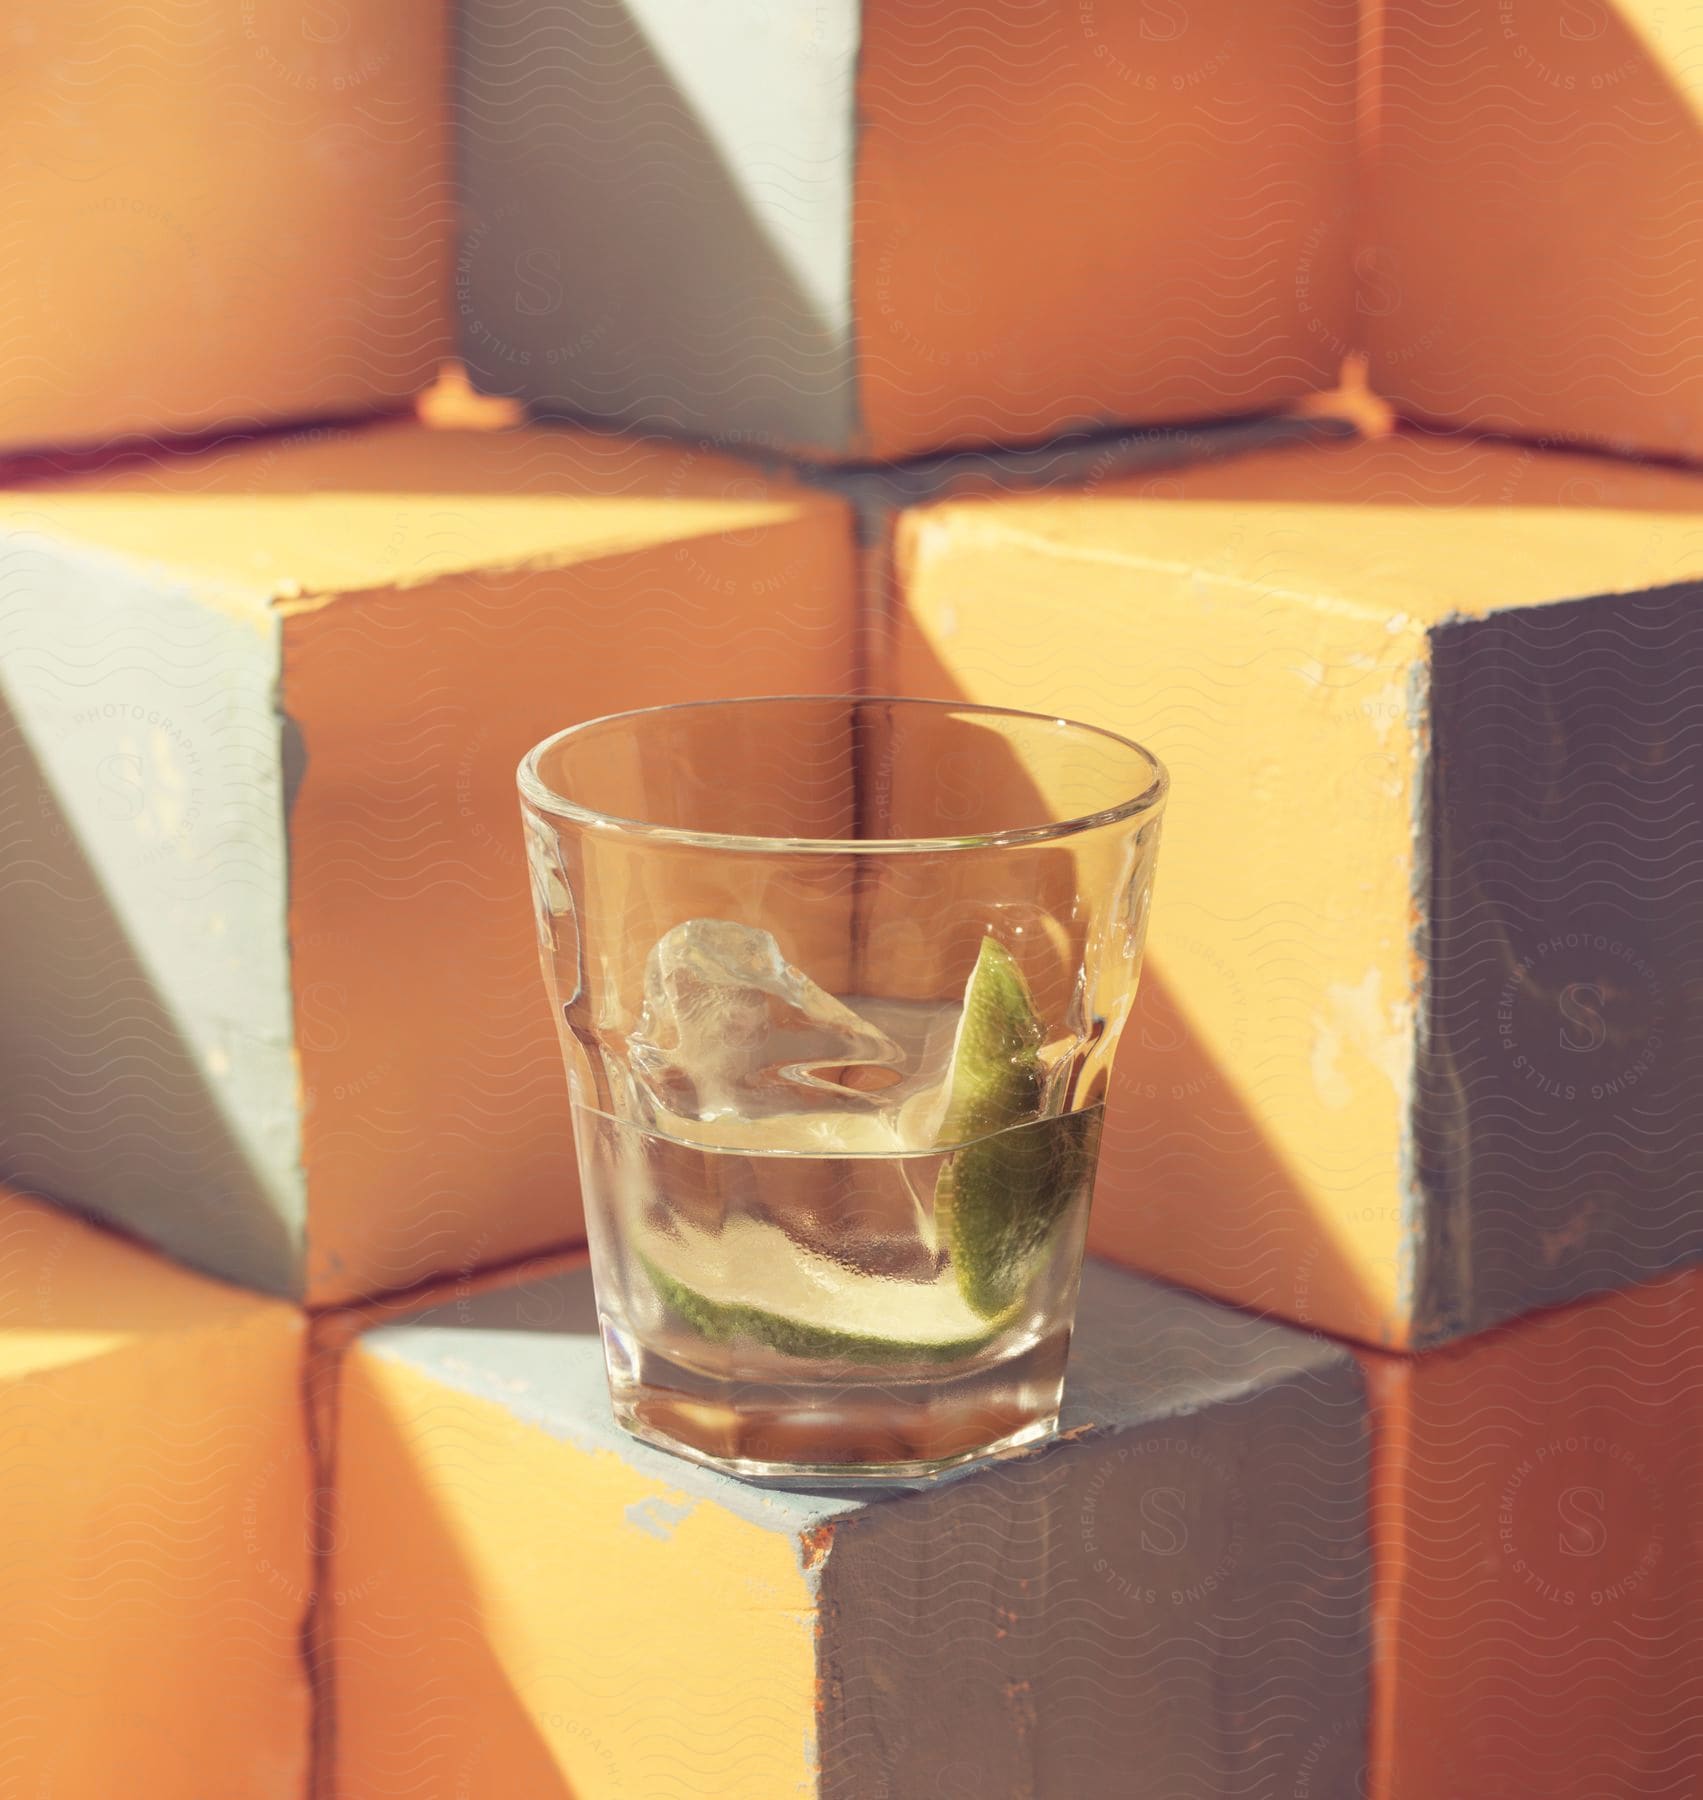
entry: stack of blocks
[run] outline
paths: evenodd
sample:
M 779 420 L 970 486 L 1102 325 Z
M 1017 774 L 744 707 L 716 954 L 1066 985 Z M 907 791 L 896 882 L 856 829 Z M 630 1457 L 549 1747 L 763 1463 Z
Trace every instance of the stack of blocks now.
M 894 1796 L 1478 1800 L 1685 1793 L 1703 1784 L 1703 721 L 1700 31 L 1642 0 L 1555 9 L 1441 0 L 1095 5 L 463 0 L 457 18 L 387 0 L 308 9 L 226 0 L 169 24 L 104 0 L 25 29 L 5 203 L 29 252 L 0 265 L 12 376 L 0 397 L 0 936 L 0 1436 L 11 1448 L 0 1786 L 55 1800 Z M 609 1421 L 560 1061 L 538 974 L 512 773 L 525 747 L 573 720 L 686 698 L 853 691 L 964 699 L 1094 720 L 1149 743 L 1175 780 L 1142 993 L 1113 1084 L 1062 1433 L 1052 1445 L 917 1491 L 782 1493 L 739 1483 L 630 1442 Z M 492 404 L 413 402 L 452 353 Z M 1324 394 L 1352 355 L 1401 419 L 1381 432 L 1367 398 Z

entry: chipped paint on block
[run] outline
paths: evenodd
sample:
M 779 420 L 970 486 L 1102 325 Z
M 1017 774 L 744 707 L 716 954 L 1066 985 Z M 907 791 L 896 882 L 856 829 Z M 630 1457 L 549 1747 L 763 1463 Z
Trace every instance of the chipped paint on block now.
M 1356 1057 L 1388 1080 L 1400 1099 L 1412 1094 L 1414 1005 L 1407 997 L 1387 1005 L 1382 996 L 1383 972 L 1371 968 L 1358 984 L 1332 983 L 1325 988 L 1322 1009 L 1315 1015 L 1312 1065 L 1315 1084 L 1326 1106 L 1340 1109 L 1350 1104 L 1354 1088 L 1343 1067 L 1344 1055 Z
M 948 1775 L 971 1792 L 1114 1793 L 1132 1765 L 1174 1784 L 1210 1778 L 1216 1792 L 1301 1768 L 1316 1737 L 1366 1734 L 1365 1404 L 1357 1369 L 1335 1346 L 1097 1266 L 1086 1271 L 1062 1437 L 1044 1450 L 922 1490 L 822 1493 L 761 1489 L 668 1456 L 619 1433 L 610 1415 L 587 1271 L 459 1299 L 366 1336 L 344 1367 L 334 1588 L 339 1791 L 372 1792 L 396 1769 L 427 1788 L 487 1800 L 567 1786 L 586 1800 L 662 1791 L 685 1746 L 704 1791 L 749 1797 L 937 1792 Z
M 674 1528 L 691 1515 L 695 1502 L 689 1499 L 675 1502 L 653 1496 L 643 1501 L 632 1504 L 626 1510 L 627 1521 L 635 1528 L 666 1542 L 672 1537 Z

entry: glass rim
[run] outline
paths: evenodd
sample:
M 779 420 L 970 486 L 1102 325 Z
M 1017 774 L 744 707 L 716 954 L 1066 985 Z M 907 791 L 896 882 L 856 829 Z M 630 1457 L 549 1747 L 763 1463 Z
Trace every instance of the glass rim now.
M 1163 762 L 1140 742 L 1112 730 L 1057 715 L 966 701 L 877 694 L 786 694 L 669 702 L 602 715 L 559 729 L 529 749 L 518 764 L 517 781 L 523 802 L 544 815 L 653 842 L 746 853 L 845 855 L 932 853 L 1021 846 L 1055 841 L 1143 816 L 1158 816 L 1168 795 L 1170 776 Z M 1151 770 L 1151 779 L 1141 791 L 1111 806 L 1069 818 L 997 832 L 882 839 L 733 834 L 697 830 L 611 814 L 577 803 L 549 786 L 538 773 L 541 760 L 563 742 L 599 727 L 656 715 L 717 707 L 754 707 L 803 703 L 865 704 L 928 708 L 1046 724 L 1094 736 L 1134 752 Z

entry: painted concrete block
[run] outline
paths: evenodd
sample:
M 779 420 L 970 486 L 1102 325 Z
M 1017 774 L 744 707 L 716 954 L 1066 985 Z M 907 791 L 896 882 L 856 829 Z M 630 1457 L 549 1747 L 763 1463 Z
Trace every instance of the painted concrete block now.
M 307 6 L 272 0 L 159 9 L 95 0 L 72 6 L 29 0 L 14 8 L 0 82 L 0 233 L 12 248 L 0 264 L 1 449 L 94 444 L 279 419 L 358 413 L 409 396 L 427 383 L 448 349 L 451 242 L 445 12 L 401 0 L 343 0 Z
M 1703 478 L 1613 462 L 1406 436 L 1267 453 L 1051 496 L 920 508 L 901 523 L 889 639 L 876 659 L 880 686 L 1056 712 L 1128 730 L 1166 759 L 1174 775 L 1138 1021 L 1124 1034 L 1102 1153 L 1092 1242 L 1103 1253 L 1212 1293 L 1378 1345 L 1437 1343 L 1551 1302 L 1639 1281 L 1703 1252 L 1703 866 L 1699 862 L 1703 748 L 1694 696 L 1703 665 Z
M 1703 13 L 1659 0 L 1575 0 L 1559 6 L 1524 0 L 1396 0 L 1380 9 L 1369 67 L 1377 127 L 1370 146 L 1358 309 L 1375 389 L 1413 416 L 1538 437 L 1559 444 L 1588 441 L 1703 458 L 1703 180 Z
M 1373 1531 L 1377 1554 L 1374 1723 L 1364 1787 L 1368 1800 L 1593 1800 L 1597 1796 L 1703 1792 L 1703 1745 L 1695 1728 L 1703 1702 L 1703 1374 L 1703 1272 L 1696 1271 L 1557 1311 L 1414 1359 L 1364 1354 L 1374 1419 Z
M 634 1444 L 611 1424 L 589 1278 L 584 1269 L 496 1292 L 446 1294 L 430 1312 L 369 1334 L 343 1364 L 336 1459 L 337 1508 L 323 1634 L 334 1675 L 336 1791 L 347 1800 L 416 1793 L 610 1800 L 631 1795 L 856 1796 L 1289 1793 L 1309 1768 L 1312 1794 L 1347 1800 L 1366 1734 L 1365 1414 L 1358 1371 L 1340 1348 L 1096 1265 L 1087 1272 L 1062 1439 L 1036 1454 L 925 1490 L 842 1496 L 757 1489 Z
M 1249 413 L 1332 382 L 1349 346 L 1356 14 L 1348 0 L 1286 0 L 1256 8 L 1215 0 L 1186 6 L 957 4 L 952 0 L 820 0 L 807 7 L 706 8 L 686 0 L 547 0 L 536 6 L 476 0 L 463 13 L 458 132 L 465 218 L 454 282 L 459 347 L 480 385 L 552 412 L 837 458 L 902 456 L 949 444 L 1026 441 L 1109 421 L 1165 422 Z
M 843 690 L 852 675 L 853 549 L 845 508 L 823 496 L 773 487 L 746 465 L 604 437 L 551 432 L 459 433 L 403 425 L 277 441 L 12 494 L 0 522 L 0 641 L 5 709 L 0 935 L 19 948 L 0 975 L 0 1168 L 21 1183 L 116 1221 L 188 1262 L 257 1287 L 320 1301 L 378 1291 L 579 1237 L 566 1083 L 539 973 L 513 774 L 524 749 L 574 719 L 663 701 L 750 692 Z
M 0 1448 L 8 1474 L 0 1489 L 0 1583 L 6 1622 L 0 1650 L 0 1783 L 8 1793 L 57 1800 L 216 1795 L 236 1800 L 294 1800 L 306 1791 L 309 1739 L 308 1682 L 299 1647 L 311 1586 L 307 1533 L 311 1479 L 301 1401 L 304 1322 L 297 1310 L 198 1278 L 46 1205 L 0 1191 Z

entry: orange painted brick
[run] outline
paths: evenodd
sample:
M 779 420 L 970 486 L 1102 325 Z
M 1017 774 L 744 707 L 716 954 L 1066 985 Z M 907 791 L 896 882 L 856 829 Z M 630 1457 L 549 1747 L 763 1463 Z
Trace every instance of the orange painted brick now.
M 1703 478 L 1609 461 L 1405 435 L 1384 441 L 1269 452 L 1054 495 L 923 507 L 900 522 L 896 554 L 897 609 L 877 662 L 881 686 L 1079 716 L 1148 741 L 1174 774 L 1140 1009 L 1117 1059 L 1091 1240 L 1102 1252 L 1216 1294 L 1379 1345 L 1439 1342 L 1550 1302 L 1640 1280 L 1703 1253 L 1703 976 L 1699 854 L 1703 759 L 1694 695 L 1703 671 Z
M 166 9 L 101 0 L 71 6 L 27 3 L 13 9 L 0 93 L 7 128 L 0 149 L 0 354 L 8 373 L 0 401 L 0 449 L 93 444 L 284 418 L 356 413 L 405 398 L 426 384 L 448 346 L 450 201 L 444 14 L 403 0 L 256 0 Z
M 0 973 L 0 1166 L 31 1187 L 113 1218 L 202 1268 L 316 1301 L 361 1295 L 577 1238 L 580 1229 L 565 1081 L 539 976 L 514 778 L 519 755 L 548 731 L 604 711 L 717 694 L 844 689 L 853 671 L 851 532 L 839 502 L 766 483 L 753 469 L 695 453 L 580 433 L 434 431 L 403 425 L 266 443 L 14 494 L 0 524 L 0 639 L 7 661 L 1 929 L 24 950 Z
M 308 1503 L 311 1480 L 301 1396 L 304 1320 L 295 1309 L 198 1278 L 44 1205 L 0 1191 L 0 1445 L 8 1475 L 0 1490 L 0 1586 L 7 1620 L 0 1646 L 0 1787 L 43 1800 L 158 1800 L 204 1794 L 239 1800 L 296 1800 L 307 1782 L 309 1705 L 299 1634 L 309 1601 Z
M 648 0 L 627 4 L 475 0 L 464 10 L 460 147 L 468 203 L 455 280 L 459 348 L 480 385 L 551 411 L 777 445 L 828 458 L 895 457 L 949 444 L 1022 441 L 1107 421 L 1177 421 L 1251 412 L 1330 383 L 1350 345 L 1357 12 L 1347 0 L 1165 0 L 1034 5 L 1030 0 L 824 0 L 805 9 L 745 10 L 734 25 L 713 11 Z
M 1702 1790 L 1703 1636 L 1703 1273 L 1693 1272 L 1514 1325 L 1414 1359 L 1364 1355 L 1375 1428 L 1373 1527 L 1377 1555 L 1373 1738 L 1362 1792 L 1375 1800 L 1595 1800 L 1599 1796 L 1689 1795 Z
M 1375 133 L 1370 146 L 1358 309 L 1374 389 L 1413 416 L 1571 443 L 1586 441 L 1703 458 L 1703 14 L 1694 6 L 1647 0 L 1385 0 L 1369 66 Z

